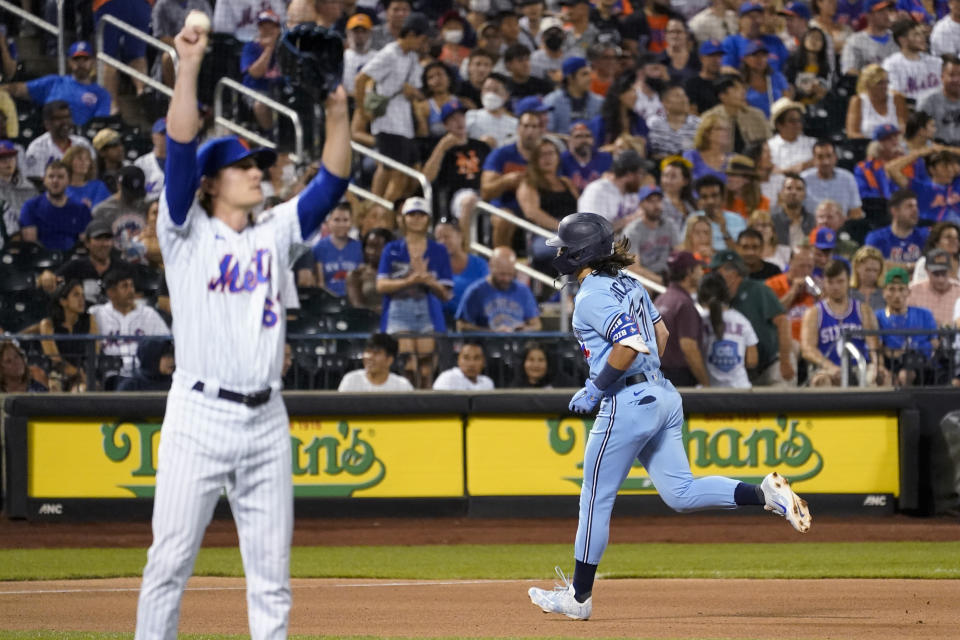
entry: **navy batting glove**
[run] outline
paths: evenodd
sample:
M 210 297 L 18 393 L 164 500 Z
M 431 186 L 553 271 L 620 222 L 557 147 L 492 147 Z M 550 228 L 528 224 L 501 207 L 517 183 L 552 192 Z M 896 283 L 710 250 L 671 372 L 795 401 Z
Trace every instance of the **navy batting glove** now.
M 577 414 L 587 414 L 592 412 L 600 400 L 603 394 L 595 385 L 591 379 L 587 379 L 584 387 L 573 396 L 568 406 L 570 411 Z

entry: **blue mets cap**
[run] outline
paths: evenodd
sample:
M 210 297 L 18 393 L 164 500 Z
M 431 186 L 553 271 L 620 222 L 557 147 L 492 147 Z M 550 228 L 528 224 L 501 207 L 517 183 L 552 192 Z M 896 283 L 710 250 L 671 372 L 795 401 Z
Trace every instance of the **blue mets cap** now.
M 570 57 L 563 61 L 562 66 L 562 76 L 565 78 L 574 74 L 581 69 L 587 66 L 588 62 L 584 57 Z
M 836 233 L 831 229 L 827 227 L 817 227 L 811 234 L 812 243 L 817 249 L 826 250 L 833 250 L 836 246 Z
M 797 0 L 787 3 L 779 13 L 783 15 L 798 17 L 808 20 L 811 20 L 811 13 L 809 8 L 804 3 Z
M 764 10 L 761 4 L 751 2 L 746 2 L 740 6 L 739 11 L 740 16 L 746 15 L 747 13 L 754 12 L 763 12 Z
M 197 153 L 197 169 L 199 177 L 214 177 L 221 169 L 250 157 L 254 157 L 259 167 L 265 169 L 271 166 L 276 160 L 276 152 L 266 148 L 256 148 L 252 149 L 235 136 L 225 136 L 208 141 L 201 146 Z
M 884 9 L 893 7 L 895 3 L 891 0 L 868 0 L 867 5 L 867 11 L 871 12 Z
M 0 140 L 0 158 L 5 157 L 14 156 L 18 155 L 18 150 L 15 144 L 8 140 Z
M 441 122 L 445 122 L 449 117 L 455 113 L 466 113 L 467 109 L 459 100 L 454 100 L 447 103 L 442 107 L 440 115 L 441 119 Z
M 699 52 L 699 56 L 705 56 L 723 54 L 724 52 L 723 48 L 720 42 L 716 40 L 707 40 L 700 45 Z
M 68 57 L 72 58 L 79 57 L 93 57 L 93 50 L 90 44 L 85 41 L 79 41 L 72 44 L 69 48 L 68 53 Z
M 897 126 L 890 124 L 882 124 L 875 127 L 873 132 L 872 139 L 875 141 L 883 140 L 891 136 L 899 134 L 900 130 Z
M 152 134 L 165 133 L 166 131 L 166 118 L 160 118 L 153 123 L 152 130 Z
M 749 42 L 744 52 L 744 57 L 752 55 L 761 52 L 765 53 L 769 53 L 767 46 L 761 41 L 757 40 Z
M 514 110 L 515 116 L 519 117 L 526 113 L 542 113 L 553 110 L 553 107 L 545 105 L 538 96 L 529 96 L 521 99 L 516 102 Z
M 638 198 L 641 202 L 654 195 L 658 195 L 662 196 L 662 191 L 659 187 L 655 186 L 645 186 L 639 190 L 638 194 Z

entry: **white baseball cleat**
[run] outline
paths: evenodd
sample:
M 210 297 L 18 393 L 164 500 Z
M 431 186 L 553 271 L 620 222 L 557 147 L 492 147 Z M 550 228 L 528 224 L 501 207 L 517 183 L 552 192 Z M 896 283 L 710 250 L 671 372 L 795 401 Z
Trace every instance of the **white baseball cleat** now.
M 764 495 L 766 503 L 764 509 L 786 518 L 793 528 L 802 533 L 806 533 L 811 527 L 812 518 L 807 502 L 798 496 L 790 487 L 788 480 L 777 472 L 772 472 L 765 477 L 761 484 L 761 489 Z
M 576 600 L 573 584 L 568 581 L 558 566 L 556 571 L 563 584 L 556 586 L 553 590 L 549 590 L 532 587 L 527 591 L 532 602 L 546 613 L 558 613 L 577 620 L 587 620 L 592 614 L 592 596 L 582 603 Z

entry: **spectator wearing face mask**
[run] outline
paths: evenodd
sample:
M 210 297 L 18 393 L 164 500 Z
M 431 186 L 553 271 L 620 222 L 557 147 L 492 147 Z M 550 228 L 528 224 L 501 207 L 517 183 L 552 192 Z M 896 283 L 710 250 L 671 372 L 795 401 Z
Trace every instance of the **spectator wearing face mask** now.
M 459 13 L 455 10 L 451 10 L 443 14 L 438 21 L 438 26 L 440 30 L 440 36 L 443 43 L 439 61 L 457 68 L 470 56 L 470 49 L 462 45 L 465 34 L 465 24 Z
M 467 133 L 469 137 L 482 140 L 492 147 L 504 146 L 516 133 L 518 121 L 509 111 L 507 105 L 509 95 L 506 89 L 506 79 L 497 74 L 490 74 L 482 84 L 481 108 L 469 110 L 466 114 Z

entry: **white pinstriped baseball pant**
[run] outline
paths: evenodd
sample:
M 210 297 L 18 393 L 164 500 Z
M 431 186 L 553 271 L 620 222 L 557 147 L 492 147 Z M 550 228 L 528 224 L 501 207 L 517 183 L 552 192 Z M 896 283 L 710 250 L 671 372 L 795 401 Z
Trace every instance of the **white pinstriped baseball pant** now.
M 289 420 L 280 393 L 274 393 L 266 404 L 253 408 L 173 385 L 169 396 L 159 444 L 156 490 L 152 521 L 153 539 L 144 573 L 137 611 L 136 640 L 175 640 L 177 633 L 181 598 L 205 532 L 222 491 L 226 491 L 237 527 L 247 586 L 247 598 L 250 632 L 253 640 L 280 640 L 286 638 L 291 599 L 289 569 L 293 521 L 293 498 Z

